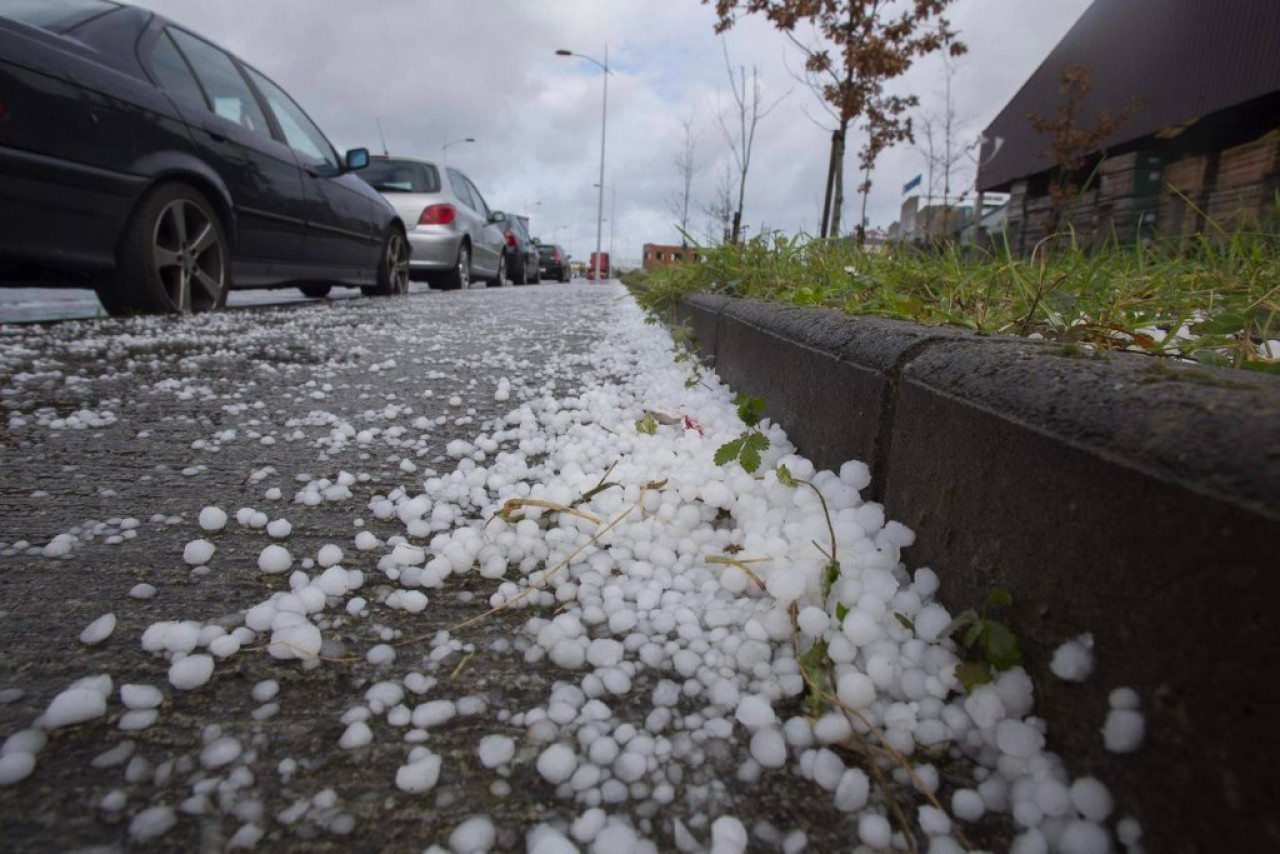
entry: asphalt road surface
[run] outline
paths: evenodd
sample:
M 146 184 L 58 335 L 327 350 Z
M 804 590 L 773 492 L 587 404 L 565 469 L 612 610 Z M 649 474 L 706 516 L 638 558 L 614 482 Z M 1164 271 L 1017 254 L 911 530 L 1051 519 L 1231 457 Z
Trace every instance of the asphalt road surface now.
M 422 613 L 378 607 L 362 620 L 339 615 L 326 624 L 324 662 L 310 668 L 253 651 L 220 662 L 213 680 L 189 692 L 170 687 L 166 658 L 143 650 L 138 640 L 153 622 L 189 620 L 231 629 L 244 621 L 244 609 L 287 587 L 286 576 L 258 572 L 259 552 L 277 540 L 300 562 L 331 542 L 346 551 L 342 566 L 365 572 L 367 598 L 385 597 L 376 562 L 387 550 L 358 551 L 352 541 L 364 529 L 384 540 L 405 530 L 399 520 L 375 518 L 369 500 L 458 465 L 445 451 L 454 439 L 472 440 L 519 401 L 577 393 L 583 356 L 601 341 L 624 294 L 621 286 L 575 283 L 415 294 L 398 300 L 345 299 L 250 308 L 182 319 L 78 320 L 0 329 L 0 685 L 0 738 L 26 730 L 75 679 L 109 673 L 114 681 L 105 716 L 51 732 L 30 777 L 0 789 L 0 848 L 12 852 L 132 849 L 130 825 L 143 810 L 167 806 L 177 822 L 144 850 L 423 851 L 472 815 L 492 817 L 498 850 L 524 850 L 528 829 L 545 821 L 567 826 L 582 811 L 534 771 L 537 728 L 510 724 L 511 715 L 545 704 L 561 672 L 547 662 L 525 664 L 527 610 L 496 615 L 459 634 L 452 653 L 428 657 L 432 633 L 482 613 L 497 582 L 472 574 L 453 576 Z M 752 849 L 780 851 L 782 834 L 803 828 L 813 850 L 845 849 L 850 838 L 824 791 L 788 773 L 786 786 L 740 787 L 732 741 L 707 743 L 674 779 L 675 801 L 664 808 L 642 798 L 616 806 L 662 850 L 675 850 L 672 817 L 681 817 L 705 844 L 710 835 L 699 814 L 731 810 L 753 829 Z M 407 752 L 401 736 L 380 725 L 369 745 L 340 748 L 350 708 L 369 687 L 416 667 L 430 696 L 454 700 L 456 715 L 430 730 L 429 748 L 444 759 L 439 784 L 426 795 L 409 795 L 392 784 Z M 119 690 L 126 682 L 158 686 L 165 697 L 154 725 L 126 732 Z M 515 739 L 515 758 L 497 771 L 481 764 L 475 747 L 480 736 L 498 732 Z M 283 540 L 235 519 L 241 507 L 292 523 Z M 206 537 L 218 550 L 206 573 L 183 560 L 186 543 Z M 118 620 L 111 636 L 95 646 L 80 642 L 80 631 L 108 611 Z M 224 530 L 206 535 L 196 523 L 202 507 L 218 505 L 232 517 Z M 365 659 L 369 649 L 390 639 L 398 643 L 394 672 Z M 638 678 L 633 695 L 647 697 L 653 681 Z M 511 388 L 509 402 L 495 392 L 504 378 Z

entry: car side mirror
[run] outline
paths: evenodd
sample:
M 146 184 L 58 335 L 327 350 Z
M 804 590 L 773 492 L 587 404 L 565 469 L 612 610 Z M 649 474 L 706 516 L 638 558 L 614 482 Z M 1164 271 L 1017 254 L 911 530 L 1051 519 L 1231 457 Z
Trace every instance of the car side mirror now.
M 502 223 L 506 221 L 506 217 L 504 213 L 500 211 L 495 211 L 490 214 L 489 221 L 491 223 Z
M 345 155 L 345 162 L 347 171 L 356 171 L 364 168 L 368 166 L 370 162 L 370 155 L 367 148 L 355 148 L 347 151 Z

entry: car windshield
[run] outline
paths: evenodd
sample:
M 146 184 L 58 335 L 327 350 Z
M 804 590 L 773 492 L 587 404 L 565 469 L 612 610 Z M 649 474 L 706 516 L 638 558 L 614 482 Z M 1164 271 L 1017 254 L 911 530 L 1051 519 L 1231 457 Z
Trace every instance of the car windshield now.
M 550 258 L 554 256 L 555 246 L 541 245 L 538 248 L 539 254 L 544 258 Z
M 408 193 L 438 193 L 441 188 L 439 174 L 435 167 L 429 164 L 401 160 L 373 159 L 366 168 L 358 173 L 360 177 L 380 192 L 389 193 L 397 192 Z
M 91 18 L 119 8 L 119 4 L 105 0 L 0 0 L 0 16 L 56 33 L 63 33 Z

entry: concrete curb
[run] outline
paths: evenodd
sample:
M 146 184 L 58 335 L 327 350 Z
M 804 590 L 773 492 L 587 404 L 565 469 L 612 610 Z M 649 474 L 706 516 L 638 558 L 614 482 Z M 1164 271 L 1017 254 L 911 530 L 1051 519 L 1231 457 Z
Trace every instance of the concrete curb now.
M 1007 586 L 1015 595 L 1009 621 L 1020 638 L 1037 693 L 1037 712 L 1050 723 L 1050 746 L 1070 759 L 1076 775 L 1097 774 L 1113 788 L 1119 814 L 1140 818 L 1148 851 L 1280 850 L 1280 821 L 1272 817 L 1279 788 L 1269 762 L 1280 754 L 1280 617 L 1272 603 L 1280 583 L 1280 382 L 1262 375 L 1194 367 L 1127 353 L 1096 355 L 1057 345 L 753 301 L 694 295 L 676 308 L 677 319 L 691 324 L 699 348 L 734 389 L 765 398 L 768 413 L 815 464 L 832 469 L 849 458 L 868 461 L 874 473 L 869 495 L 917 533 L 905 560 L 940 573 L 943 600 L 953 612 L 980 604 L 992 586 Z M 1128 685 L 1139 691 L 1147 736 L 1139 752 L 1122 756 L 1105 751 L 1100 733 L 1112 688 Z M 1087 630 L 1095 637 L 1095 672 L 1083 683 L 1061 682 L 1047 668 L 1055 647 Z

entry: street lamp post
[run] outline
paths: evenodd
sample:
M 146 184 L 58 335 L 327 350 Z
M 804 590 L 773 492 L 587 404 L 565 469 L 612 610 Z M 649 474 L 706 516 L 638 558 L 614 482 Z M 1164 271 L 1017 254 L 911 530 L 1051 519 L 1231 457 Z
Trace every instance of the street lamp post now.
M 570 51 L 566 49 L 559 49 L 554 52 L 559 56 L 569 56 L 581 58 L 593 63 L 604 71 L 603 84 L 600 169 L 598 191 L 596 250 L 594 264 L 595 279 L 599 280 L 599 271 L 602 236 L 604 183 L 607 113 L 607 90 L 608 78 L 610 71 L 608 65 L 608 46 L 606 43 L 603 63 L 592 57 Z
M 472 143 L 476 142 L 475 138 L 469 137 L 445 142 L 442 148 L 442 159 L 447 166 L 447 152 L 448 148 L 454 145 L 462 143 Z
M 607 186 L 611 195 L 611 215 L 609 219 L 610 227 L 610 239 L 609 244 L 611 263 L 611 267 L 613 263 L 614 245 L 614 235 L 616 220 L 616 184 L 612 184 Z

